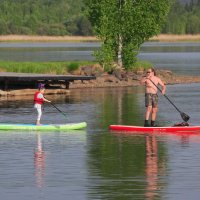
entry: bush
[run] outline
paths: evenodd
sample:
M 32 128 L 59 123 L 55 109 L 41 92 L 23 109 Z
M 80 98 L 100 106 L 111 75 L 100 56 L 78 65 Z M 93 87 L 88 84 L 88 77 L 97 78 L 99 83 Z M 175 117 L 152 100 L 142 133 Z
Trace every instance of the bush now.
M 67 71 L 69 72 L 77 70 L 79 68 L 79 64 L 75 62 L 71 63 L 70 62 L 67 66 Z
M 147 68 L 153 67 L 153 64 L 147 61 L 143 61 L 139 60 L 133 65 L 135 66 L 132 66 L 132 70 L 135 71 L 149 69 Z
M 77 19 L 77 25 L 78 29 L 76 35 L 88 36 L 93 35 L 92 28 L 90 21 L 85 17 L 83 16 Z
M 61 24 L 53 24 L 49 26 L 48 33 L 46 34 L 51 35 L 58 36 L 62 35 L 62 36 L 67 34 L 67 32 L 65 26 Z

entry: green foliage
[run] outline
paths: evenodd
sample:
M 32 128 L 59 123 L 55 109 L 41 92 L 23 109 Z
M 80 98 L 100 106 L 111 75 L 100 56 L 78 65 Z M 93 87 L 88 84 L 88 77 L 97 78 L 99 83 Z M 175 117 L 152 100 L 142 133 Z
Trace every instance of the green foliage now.
M 134 64 L 133 68 L 132 66 L 133 70 L 134 71 L 143 70 L 147 69 L 154 66 L 153 65 L 153 64 L 148 61 L 145 61 L 137 60 Z
M 113 60 L 115 59 L 115 53 L 114 48 L 113 41 L 108 39 L 108 40 L 105 41 L 100 50 L 97 50 L 94 54 L 99 63 L 104 67 L 102 68 L 106 71 L 109 71 L 112 67 Z
M 88 18 L 84 16 L 80 16 L 82 17 L 78 18 L 77 23 L 76 22 L 78 30 L 76 34 L 79 35 L 85 36 L 89 36 L 92 35 L 92 29 L 91 24 L 88 19 Z
M 7 25 L 5 21 L 6 20 L 0 19 L 0 34 L 3 34 L 7 32 Z
M 77 1 L 69 0 L 14 0 L 0 0 L 0 34 L 28 34 L 51 35 L 67 35 L 65 34 L 74 35 L 92 35 L 91 25 L 87 18 L 84 15 L 82 11 L 83 7 L 82 0 L 75 0 Z M 68 22 L 72 23 L 76 30 L 73 32 L 71 26 L 68 26 Z
M 91 62 L 16 62 L 0 61 L 0 71 L 12 72 L 25 73 L 41 73 L 60 74 L 67 74 L 67 72 L 69 72 L 73 71 L 77 69 L 81 66 L 84 65 L 89 65 L 93 63 Z
M 75 62 L 71 62 L 73 63 L 69 63 L 67 66 L 67 71 L 70 72 L 77 70 L 79 67 L 79 63 Z
M 142 40 L 138 40 L 140 44 L 143 39 L 149 39 L 144 36 L 143 38 L 144 28 L 147 28 L 154 36 L 154 32 L 159 33 L 160 25 L 162 24 L 164 11 L 167 11 L 168 3 L 172 4 L 171 9 L 164 27 L 162 29 L 162 33 L 185 34 L 196 34 L 200 33 L 200 0 L 192 0 L 185 4 L 178 0 L 156 0 L 150 1 L 134 0 L 136 1 L 128 0 L 99 0 L 101 1 L 93 0 L 14 0 L 0 0 L 0 35 L 11 34 L 24 34 L 29 35 L 33 34 L 44 35 L 79 35 L 86 36 L 94 34 L 91 26 L 91 22 L 96 34 L 102 39 L 107 39 L 104 37 L 112 37 L 113 43 L 119 39 L 119 35 L 129 31 L 133 38 L 135 34 L 141 34 Z M 88 14 L 90 21 L 88 19 L 85 15 L 86 12 Z M 134 25 L 135 28 L 130 28 Z M 110 28 L 114 31 L 109 31 Z M 127 26 L 130 27 L 126 29 Z M 102 37 L 99 36 L 100 33 Z M 124 57 L 123 59 L 128 59 Z
M 199 34 L 200 32 L 200 11 L 199 13 L 200 7 L 200 2 L 199 0 L 194 3 L 194 1 L 190 1 L 189 3 L 185 4 L 183 4 L 178 1 L 174 1 L 173 5 L 171 7 L 168 17 L 167 21 L 162 31 L 162 33 L 179 34 Z
M 112 0 L 94 0 L 84 0 L 87 10 L 87 14 L 89 18 L 94 29 L 95 34 L 103 41 L 102 49 L 97 54 L 97 60 L 105 66 L 110 67 L 114 61 L 119 63 L 121 57 L 123 65 L 128 70 L 136 61 L 136 56 L 140 46 L 143 42 L 147 40 L 151 37 L 159 33 L 160 29 L 164 22 L 168 12 L 169 6 L 169 0 L 154 0 L 150 2 L 148 1 L 134 0 L 136 1 L 128 0 L 118 0 L 120 1 Z
M 91 24 L 90 23 L 87 17 L 85 16 L 79 16 L 81 17 L 73 18 L 71 19 L 66 21 L 65 24 L 66 28 L 69 34 L 70 33 L 72 35 L 77 35 L 88 36 L 93 35 L 92 30 Z
M 199 17 L 195 15 L 189 15 L 187 19 L 186 26 L 186 33 L 194 34 L 198 34 L 200 31 L 200 17 Z

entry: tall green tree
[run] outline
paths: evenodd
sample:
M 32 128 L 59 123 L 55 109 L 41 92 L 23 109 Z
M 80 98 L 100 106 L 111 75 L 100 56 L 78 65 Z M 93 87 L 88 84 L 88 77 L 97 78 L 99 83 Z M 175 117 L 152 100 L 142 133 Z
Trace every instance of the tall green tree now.
M 109 70 L 114 62 L 117 62 L 119 66 L 122 66 L 128 69 L 132 67 L 136 61 L 136 56 L 139 49 L 142 43 L 147 40 L 151 37 L 159 33 L 162 25 L 165 21 L 170 5 L 170 0 L 126 0 L 83 0 L 86 6 L 87 14 L 92 25 L 95 33 L 103 42 L 101 49 L 96 53 L 97 60 L 107 69 Z

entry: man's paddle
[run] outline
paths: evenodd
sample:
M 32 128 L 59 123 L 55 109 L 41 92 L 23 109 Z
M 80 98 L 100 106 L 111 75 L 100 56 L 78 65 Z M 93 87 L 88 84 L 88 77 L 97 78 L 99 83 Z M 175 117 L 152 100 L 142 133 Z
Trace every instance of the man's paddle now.
M 52 103 L 49 103 L 55 108 L 66 117 L 68 116 L 58 108 Z
M 186 123 L 190 118 L 188 115 L 180 111 L 175 105 L 168 97 L 168 96 L 164 94 L 163 96 L 171 103 L 180 114 L 182 118 Z M 149 79 L 157 88 L 162 94 L 162 90 L 150 79 Z

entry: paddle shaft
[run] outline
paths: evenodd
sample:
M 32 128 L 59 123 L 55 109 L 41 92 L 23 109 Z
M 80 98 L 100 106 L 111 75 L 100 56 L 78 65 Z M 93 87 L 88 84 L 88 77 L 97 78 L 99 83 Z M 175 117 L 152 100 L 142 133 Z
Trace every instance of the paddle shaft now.
M 55 108 L 66 117 L 68 116 L 58 108 L 52 103 L 49 103 Z
M 163 95 L 174 107 L 180 114 L 182 113 L 176 106 L 169 98 L 167 95 L 163 94 Z M 150 79 L 149 79 L 157 88 L 162 94 L 162 90 Z

